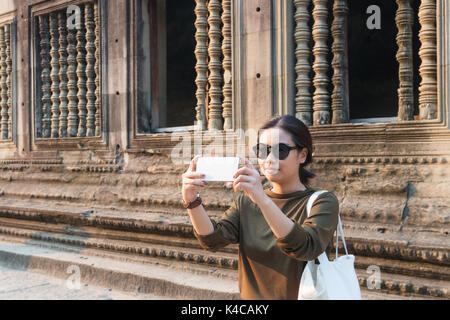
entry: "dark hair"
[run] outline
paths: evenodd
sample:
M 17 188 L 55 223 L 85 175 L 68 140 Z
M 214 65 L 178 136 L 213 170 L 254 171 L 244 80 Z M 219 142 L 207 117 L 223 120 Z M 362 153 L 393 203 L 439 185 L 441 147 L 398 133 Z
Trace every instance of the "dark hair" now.
M 299 174 L 300 180 L 304 185 L 308 185 L 310 179 L 314 178 L 315 174 L 303 168 L 307 165 L 312 162 L 312 139 L 309 131 L 307 126 L 300 120 L 293 116 L 289 115 L 283 115 L 271 119 L 263 125 L 260 129 L 260 131 L 272 128 L 279 128 L 284 130 L 290 134 L 292 139 L 297 146 L 301 148 L 305 148 L 308 150 L 306 160 L 303 164 L 300 164 L 299 169 Z M 259 131 L 258 133 L 258 143 L 259 141 Z

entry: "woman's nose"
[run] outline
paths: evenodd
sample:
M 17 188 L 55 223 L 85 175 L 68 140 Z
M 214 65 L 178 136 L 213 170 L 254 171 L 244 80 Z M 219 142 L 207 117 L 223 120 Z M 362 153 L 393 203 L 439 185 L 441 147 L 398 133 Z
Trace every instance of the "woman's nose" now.
M 274 169 L 278 169 L 279 164 L 279 160 L 274 156 L 272 152 L 271 151 L 266 159 L 266 167 L 270 167 Z

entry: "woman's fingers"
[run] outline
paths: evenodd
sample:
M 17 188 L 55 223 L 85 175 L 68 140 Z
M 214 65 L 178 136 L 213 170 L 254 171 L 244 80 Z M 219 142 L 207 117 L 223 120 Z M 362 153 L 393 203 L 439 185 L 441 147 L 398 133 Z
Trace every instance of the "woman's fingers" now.
M 199 179 L 197 179 L 183 178 L 183 184 L 190 185 L 198 186 L 203 187 L 207 185 L 207 182 L 203 180 Z
M 239 169 L 235 172 L 233 178 L 235 178 L 241 175 L 249 175 L 251 176 L 256 174 L 256 171 L 255 171 L 248 167 L 243 167 Z
M 185 186 L 185 190 L 192 190 L 197 191 L 206 187 L 206 185 L 198 185 L 188 184 L 183 185 Z
M 194 165 L 192 166 L 191 166 L 189 170 L 182 175 L 183 183 L 186 181 L 187 182 L 191 182 L 195 180 L 196 182 L 201 181 L 205 178 L 205 176 L 204 174 L 199 172 L 195 172 L 189 171 L 192 167 L 193 168 L 195 169 L 195 163 L 194 161 L 192 162 Z
M 201 155 L 198 155 L 194 157 L 191 162 L 189 167 L 188 171 L 193 172 L 195 172 L 196 171 L 196 167 L 198 159 L 199 157 L 200 159 Z
M 233 188 L 235 192 L 239 191 L 240 189 L 244 190 L 243 187 L 248 188 L 249 188 L 253 185 L 253 181 L 252 177 L 240 175 L 233 183 Z
M 201 173 L 195 172 L 187 172 L 182 175 L 183 178 L 196 179 L 201 179 L 205 177 L 205 175 Z
M 252 183 L 254 180 L 254 178 L 250 176 L 244 175 L 240 175 L 234 180 L 233 184 L 235 185 L 240 182 L 247 182 Z
M 234 191 L 236 192 L 240 190 L 246 191 L 244 190 L 252 185 L 249 184 L 251 183 L 244 182 L 240 182 L 235 185 L 234 186 Z

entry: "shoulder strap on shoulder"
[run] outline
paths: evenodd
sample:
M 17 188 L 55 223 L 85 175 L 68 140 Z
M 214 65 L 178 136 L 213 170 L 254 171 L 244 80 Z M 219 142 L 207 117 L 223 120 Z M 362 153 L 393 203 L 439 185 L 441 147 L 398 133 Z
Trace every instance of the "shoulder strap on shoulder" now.
M 338 235 L 340 232 L 342 239 L 342 240 L 346 254 L 347 255 L 349 254 L 348 253 L 344 236 L 344 234 L 341 221 L 340 219 L 340 215 L 338 215 L 338 223 L 336 231 L 336 259 L 338 256 Z M 317 197 L 323 193 L 328 192 L 327 190 L 320 190 L 322 191 L 317 191 L 310 196 L 307 203 L 307 216 L 309 217 L 312 205 L 317 198 Z
M 307 205 L 307 216 L 309 217 L 312 206 L 314 202 L 317 198 L 317 197 L 323 193 L 328 192 L 327 190 L 321 190 L 313 193 L 308 200 Z

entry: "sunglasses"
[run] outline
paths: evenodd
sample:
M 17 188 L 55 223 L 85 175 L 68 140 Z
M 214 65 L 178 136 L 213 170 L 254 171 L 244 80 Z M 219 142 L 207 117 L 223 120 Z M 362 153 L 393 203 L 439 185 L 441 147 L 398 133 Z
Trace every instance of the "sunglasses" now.
M 253 147 L 253 150 L 258 158 L 262 160 L 266 159 L 271 151 L 273 152 L 274 157 L 280 160 L 283 160 L 287 158 L 291 150 L 298 149 L 301 147 L 299 146 L 290 146 L 286 144 L 282 143 L 277 144 L 273 146 L 268 145 L 261 143 L 259 143 Z

